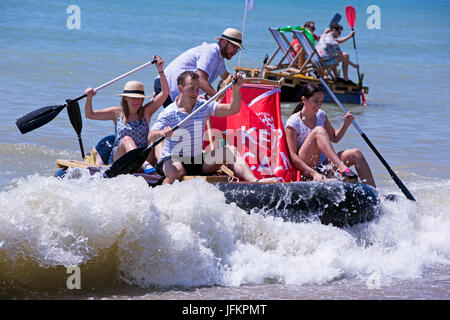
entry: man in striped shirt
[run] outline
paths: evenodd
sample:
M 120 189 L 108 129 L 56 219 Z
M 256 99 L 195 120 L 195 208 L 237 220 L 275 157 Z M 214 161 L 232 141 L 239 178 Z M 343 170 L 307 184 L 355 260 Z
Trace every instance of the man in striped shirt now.
M 154 141 L 161 137 L 166 137 L 161 157 L 156 166 L 157 173 L 166 177 L 163 183 L 172 183 L 184 175 L 202 175 L 215 172 L 226 162 L 227 166 L 231 168 L 239 179 L 254 182 L 258 181 L 235 147 L 229 145 L 206 153 L 202 152 L 206 120 L 212 115 L 219 117 L 224 117 L 238 113 L 241 106 L 241 96 L 240 89 L 243 83 L 243 78 L 238 73 L 234 76 L 238 81 L 232 86 L 232 95 L 230 103 L 225 104 L 214 101 L 205 106 L 181 127 L 173 133 L 172 128 L 203 104 L 205 100 L 198 99 L 200 87 L 199 75 L 192 71 L 184 71 L 178 78 L 178 86 L 180 93 L 171 104 L 160 113 L 149 134 L 149 140 Z M 258 180 L 262 182 L 277 182 L 273 178 Z
M 226 69 L 224 59 L 230 60 L 240 49 L 243 49 L 242 42 L 242 33 L 233 28 L 227 28 L 220 37 L 217 37 L 218 43 L 204 43 L 196 47 L 190 49 L 180 55 L 169 64 L 164 71 L 169 85 L 169 96 L 164 103 L 165 108 L 181 93 L 178 89 L 177 79 L 180 74 L 185 71 L 193 71 L 199 74 L 200 88 L 202 93 L 212 96 L 216 94 L 216 90 L 210 85 L 220 76 L 222 80 L 226 79 L 229 74 Z M 154 87 L 156 96 L 161 90 L 159 75 L 155 80 Z

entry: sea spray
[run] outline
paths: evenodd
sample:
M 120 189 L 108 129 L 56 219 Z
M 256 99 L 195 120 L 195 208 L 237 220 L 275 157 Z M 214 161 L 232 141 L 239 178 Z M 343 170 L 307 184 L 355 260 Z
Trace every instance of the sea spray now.
M 224 195 L 212 185 L 198 179 L 150 188 L 143 179 L 127 175 L 111 179 L 103 179 L 81 170 L 79 179 L 64 179 L 35 175 L 24 178 L 0 194 L 0 282 L 4 284 L 2 291 L 20 288 L 27 290 L 66 290 L 66 267 L 81 266 L 81 290 L 107 289 L 113 286 L 137 285 L 143 288 L 162 288 L 212 286 L 238 286 L 248 284 L 281 283 L 288 284 L 323 284 L 345 278 L 358 278 L 374 287 L 386 285 L 393 278 L 410 279 L 419 278 L 427 266 L 450 263 L 448 206 L 443 193 L 450 189 L 450 181 L 439 181 L 440 191 L 436 192 L 436 182 L 430 182 L 417 193 L 415 185 L 411 189 L 419 195 L 417 204 L 406 200 L 385 203 L 380 217 L 372 222 L 342 229 L 318 223 L 291 223 L 269 216 L 247 214 L 233 204 L 226 204 Z M 422 193 L 430 198 L 422 200 Z

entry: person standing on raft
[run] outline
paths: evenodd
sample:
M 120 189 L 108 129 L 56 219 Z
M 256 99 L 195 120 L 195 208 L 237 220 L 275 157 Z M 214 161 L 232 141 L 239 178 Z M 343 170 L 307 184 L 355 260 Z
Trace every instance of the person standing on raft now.
M 171 104 L 180 93 L 178 88 L 177 79 L 180 74 L 185 71 L 193 71 L 199 74 L 200 92 L 213 97 L 217 92 L 211 85 L 219 76 L 223 80 L 227 79 L 230 73 L 226 70 L 225 59 L 229 60 L 243 48 L 242 43 L 242 34 L 237 29 L 231 28 L 226 28 L 220 37 L 216 37 L 217 43 L 204 43 L 188 50 L 176 57 L 164 70 L 167 77 L 170 90 L 169 96 L 163 104 L 164 108 Z M 161 91 L 160 78 L 158 76 L 154 82 L 154 89 L 156 95 Z
M 345 180 L 351 180 L 356 181 L 358 177 L 349 167 L 354 165 L 361 181 L 371 186 L 376 187 L 372 173 L 367 162 L 362 153 L 359 149 L 347 149 L 336 153 L 331 143 L 337 143 L 342 139 L 351 123 L 354 119 L 353 115 L 349 112 L 344 116 L 344 122 L 338 130 L 335 130 L 329 121 L 325 112 L 319 108 L 322 106 L 324 96 L 318 84 L 309 83 L 302 88 L 301 100 L 288 120 L 286 124 L 286 136 L 290 157 L 295 167 L 302 172 L 306 179 L 311 178 L 315 181 L 326 180 L 325 171 L 320 172 L 327 164 L 331 162 L 334 168 L 342 175 Z

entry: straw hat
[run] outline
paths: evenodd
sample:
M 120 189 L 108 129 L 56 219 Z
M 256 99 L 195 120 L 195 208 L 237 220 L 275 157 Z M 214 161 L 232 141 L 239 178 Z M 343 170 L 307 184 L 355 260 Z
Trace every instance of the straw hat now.
M 242 45 L 242 36 L 241 32 L 236 29 L 232 28 L 229 28 L 225 29 L 221 36 L 216 38 L 216 40 L 224 39 L 234 44 L 240 48 L 240 49 L 244 49 L 244 47 Z
M 151 96 L 146 96 L 144 92 L 144 86 L 141 82 L 137 81 L 129 81 L 125 84 L 124 88 L 123 93 L 119 94 L 116 95 L 119 96 L 123 96 L 137 98 L 144 98 L 149 97 Z

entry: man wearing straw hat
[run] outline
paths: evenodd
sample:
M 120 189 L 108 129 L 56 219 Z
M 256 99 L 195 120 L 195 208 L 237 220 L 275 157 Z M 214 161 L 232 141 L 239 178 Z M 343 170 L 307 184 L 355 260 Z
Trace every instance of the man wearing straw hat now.
M 190 49 L 181 54 L 170 63 L 164 71 L 168 81 L 170 93 L 163 105 L 166 107 L 175 100 L 176 97 L 180 94 L 177 83 L 177 79 L 180 74 L 185 71 L 193 71 L 199 74 L 200 80 L 200 86 L 201 92 L 211 96 L 215 95 L 216 91 L 211 84 L 220 76 L 222 80 L 226 79 L 230 73 L 226 69 L 224 59 L 230 60 L 240 49 L 243 49 L 242 42 L 242 36 L 241 32 L 233 28 L 226 28 L 221 36 L 216 37 L 217 43 L 204 43 L 199 46 Z M 155 94 L 158 94 L 161 90 L 159 75 L 155 80 L 154 86 Z

